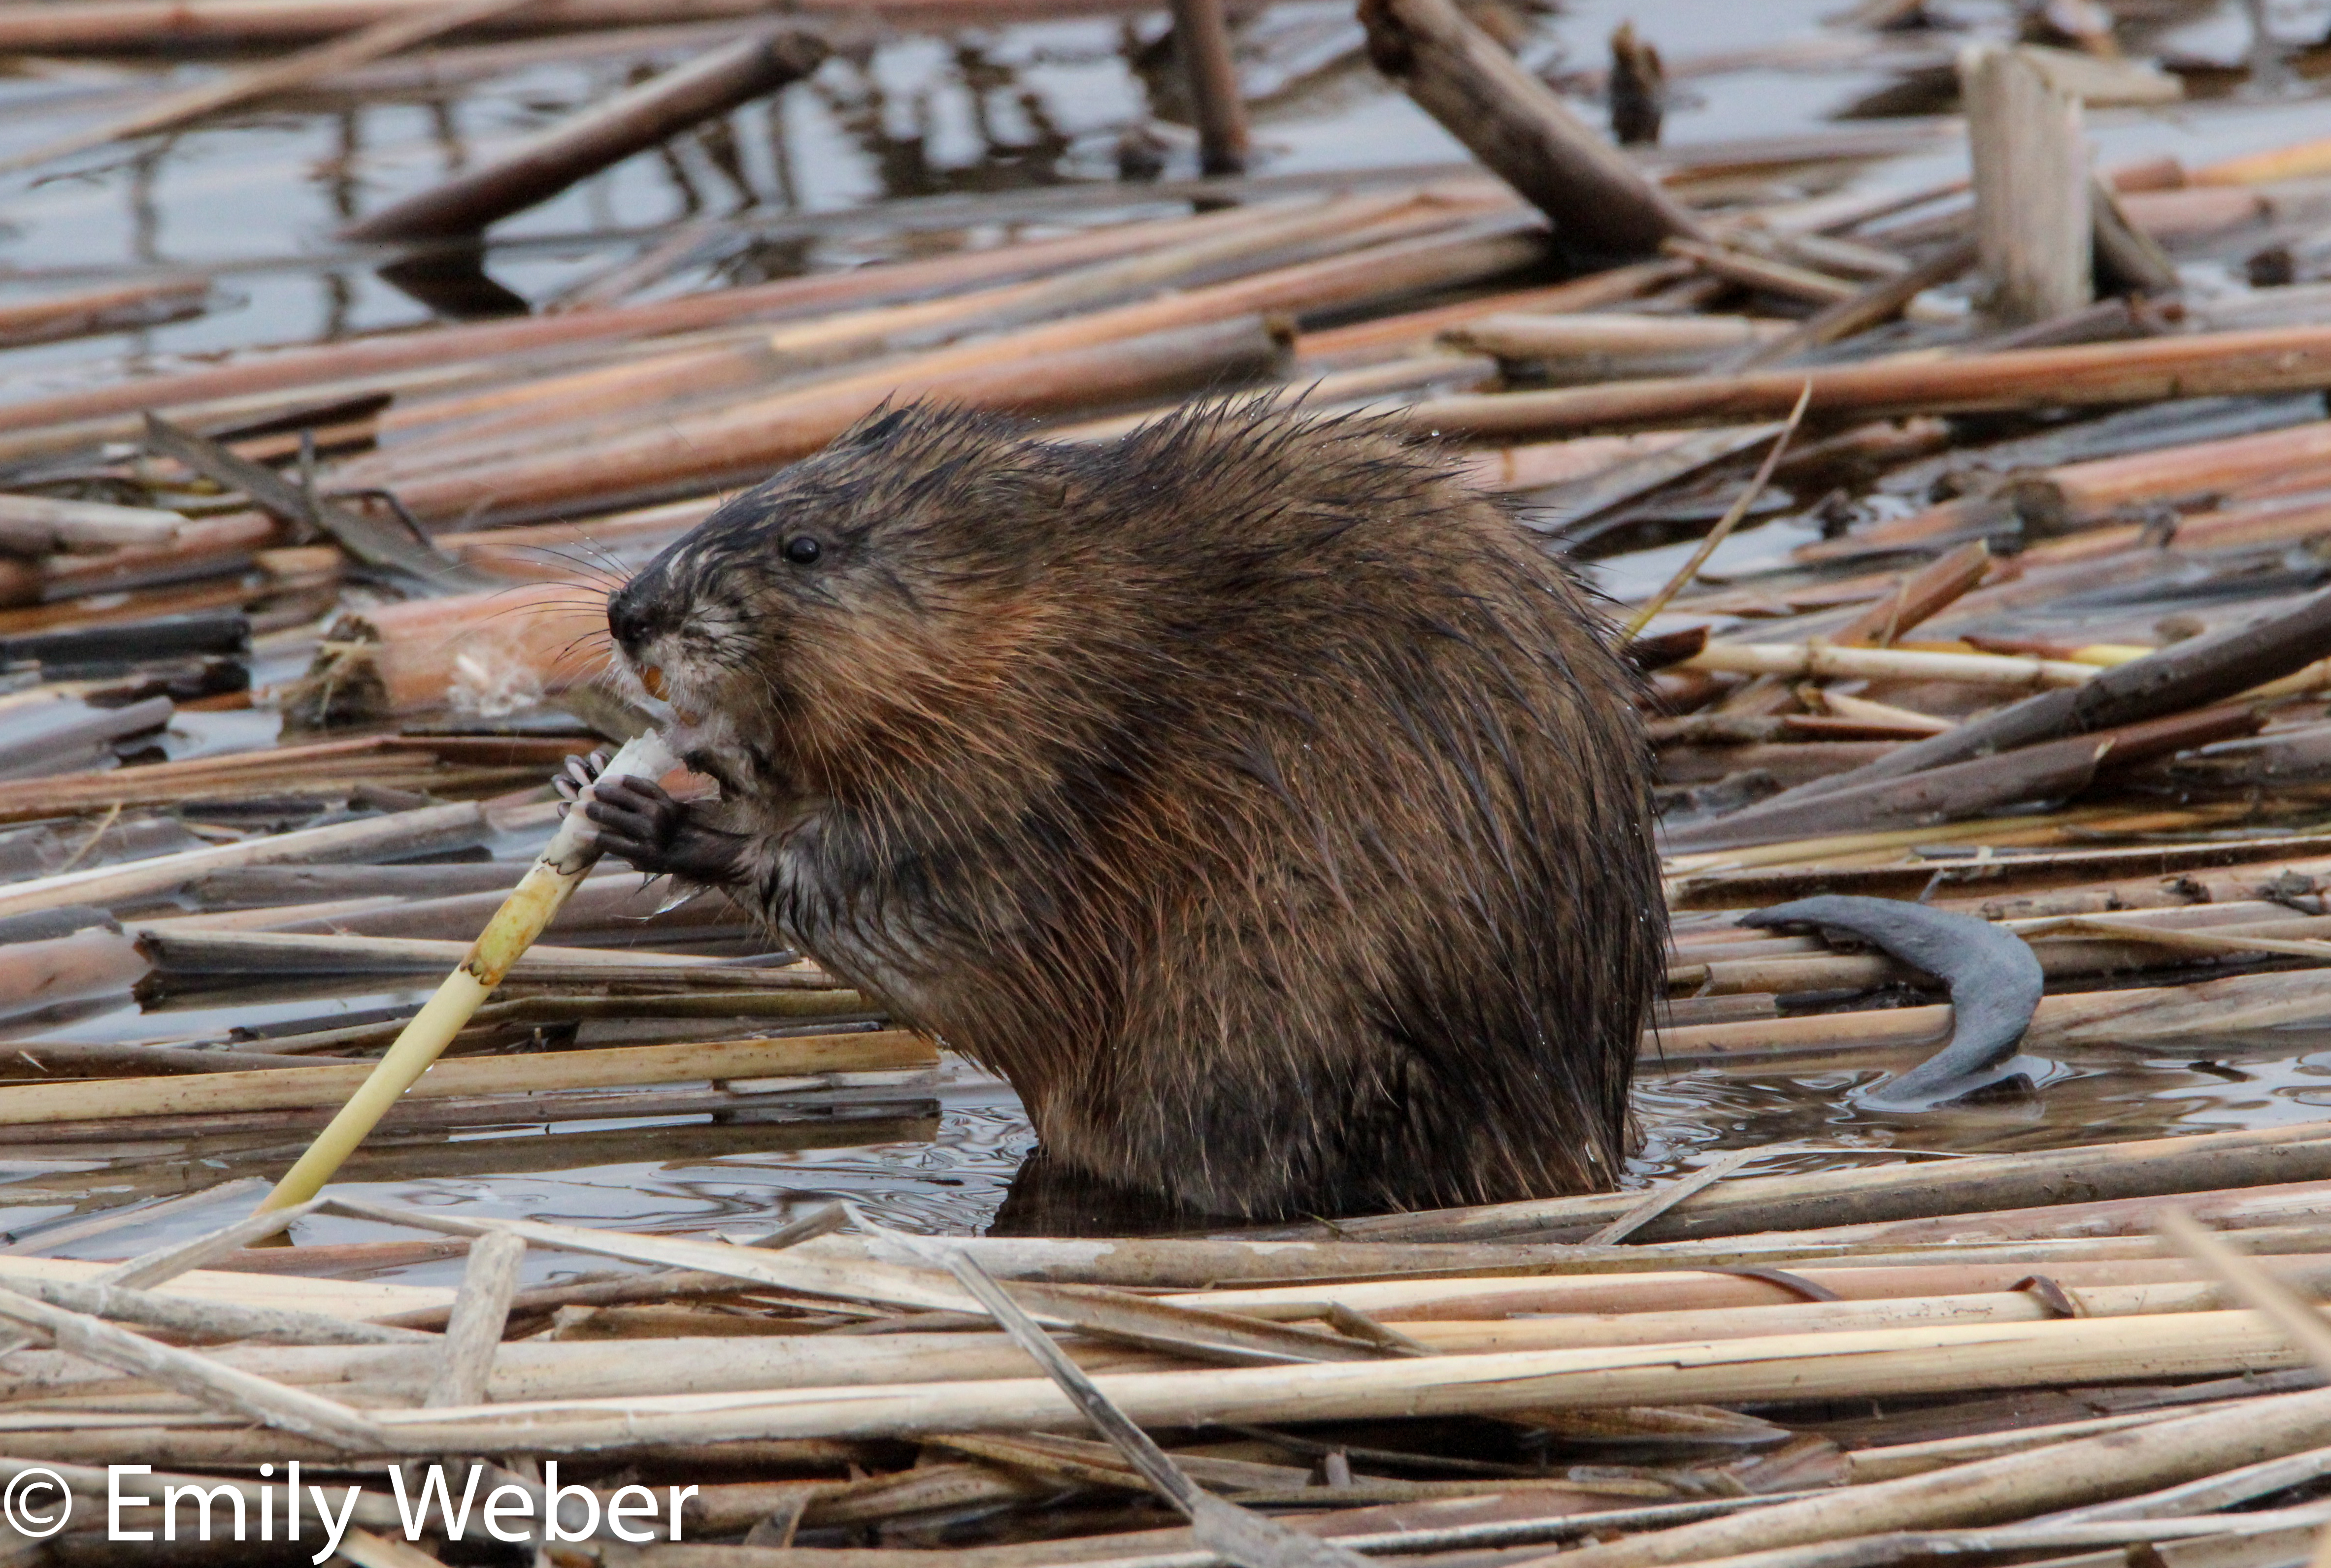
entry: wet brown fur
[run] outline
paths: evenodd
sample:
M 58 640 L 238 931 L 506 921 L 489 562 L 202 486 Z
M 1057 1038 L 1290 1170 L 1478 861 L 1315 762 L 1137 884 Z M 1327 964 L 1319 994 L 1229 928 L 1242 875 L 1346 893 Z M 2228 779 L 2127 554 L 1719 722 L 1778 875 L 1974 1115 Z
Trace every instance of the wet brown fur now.
M 1445 458 L 1368 423 L 1244 408 L 1183 413 L 1103 445 L 1047 445 L 985 418 L 918 405 L 874 415 L 829 449 L 727 506 L 617 594 L 619 640 L 699 725 L 690 757 L 723 780 L 725 826 L 749 835 L 743 888 L 774 927 L 910 1022 L 1004 1074 L 1024 1099 L 1048 1159 L 1208 1213 L 1267 1217 L 1489 1202 L 1609 1187 L 1627 1150 L 1627 1088 L 1660 964 L 1664 919 L 1649 827 L 1649 760 L 1624 669 L 1584 594 L 1496 502 L 1466 488 Z M 806 567 L 782 553 L 801 535 L 822 546 Z

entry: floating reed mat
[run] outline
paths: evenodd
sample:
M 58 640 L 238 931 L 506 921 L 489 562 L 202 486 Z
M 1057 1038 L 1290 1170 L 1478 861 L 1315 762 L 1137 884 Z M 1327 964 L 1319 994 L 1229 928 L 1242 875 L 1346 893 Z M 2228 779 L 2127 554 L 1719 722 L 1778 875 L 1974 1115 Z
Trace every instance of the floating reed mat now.
M 2181 1377 L 2298 1364 L 2278 1331 L 2246 1312 L 1790 1335 L 1711 1344 L 1414 1357 L 1357 1363 L 1103 1374 L 1101 1390 L 1135 1419 L 1150 1425 L 1346 1420 L 1580 1408 L 1933 1393 L 2130 1377 Z M 973 1381 L 595 1397 L 583 1392 L 454 1411 L 376 1410 L 351 1453 L 619 1451 L 670 1442 L 721 1442 L 806 1437 L 875 1438 L 966 1430 L 1044 1430 L 1075 1421 L 1075 1408 L 1049 1381 L 1003 1377 Z M 2331 1441 L 2322 1395 L 2311 1399 L 2293 1449 Z M 2266 1412 L 2253 1408 L 2229 1415 L 2264 1426 Z M 14 1317 L 19 1309 L 0 1296 L 0 1311 Z M 290 1426 L 280 1409 L 269 1424 Z
M 2098 1145 L 2032 1154 L 1990 1155 L 1721 1182 L 1650 1221 L 1635 1233 L 1640 1240 L 1741 1235 L 2087 1200 L 2149 1196 L 2288 1182 L 2331 1179 L 2331 1122 L 2293 1126 Z M 1270 1234 L 1346 1237 L 1358 1240 L 1478 1240 L 1529 1235 L 1548 1240 L 1584 1237 L 1641 1204 L 1641 1194 L 1613 1193 L 1338 1221 L 1331 1227 L 1284 1228 Z
M 833 1073 L 898 1072 L 936 1068 L 938 1058 L 928 1039 L 904 1031 L 880 1032 L 440 1059 L 404 1092 L 418 1098 L 552 1092 L 668 1083 L 793 1079 Z M 0 1126 L 32 1127 L 82 1120 L 336 1107 L 371 1075 L 375 1063 L 319 1060 L 301 1067 L 139 1079 L 108 1079 L 100 1093 L 70 1082 L 0 1088 Z
M 164 976 L 314 974 L 401 976 L 439 974 L 461 959 L 471 944 L 443 939 L 181 928 L 171 925 L 142 925 L 138 950 Z M 851 1011 L 862 1004 L 826 975 L 651 952 L 608 951 L 544 945 L 530 949 L 509 967 L 508 978 L 514 982 L 649 984 L 672 993 L 713 988 L 820 992 L 851 999 L 833 1011 Z
M 2331 974 L 2307 972 L 2243 975 L 2172 986 L 2142 986 L 2041 998 L 2024 1041 L 2034 1048 L 2141 1044 L 2331 1020 Z M 1810 1017 L 1686 1025 L 1661 1031 L 1651 1066 L 1680 1069 L 1734 1062 L 1782 1061 L 1793 1057 L 1827 1056 L 1840 1051 L 1940 1042 L 1948 1034 L 1951 1014 L 1946 1005 L 1817 1014 Z M 2227 946 L 2240 948 L 2240 938 L 2228 938 Z
M 0 887 L 0 917 L 66 907 L 152 898 L 210 872 L 232 868 L 319 860 L 396 857 L 461 851 L 482 842 L 499 826 L 517 826 L 519 813 L 506 813 L 499 823 L 483 804 L 468 803 L 436 806 L 248 839 L 120 865 L 65 871 Z
M 555 1095 L 401 1101 L 342 1166 L 341 1181 L 365 1183 L 508 1179 L 642 1163 L 642 1118 L 657 1120 L 652 1152 L 657 1164 L 678 1170 L 737 1156 L 755 1160 L 819 1151 L 930 1142 L 940 1131 L 938 1107 L 927 1088 L 888 1075 L 853 1075 L 855 1081 L 788 1079 L 766 1090 L 703 1089 L 574 1091 Z M 25 1164 L 46 1173 L 18 1178 L 0 1193 L 0 1203 L 17 1212 L 64 1204 L 130 1206 L 185 1190 L 187 1149 L 199 1147 L 205 1174 L 279 1179 L 332 1113 L 314 1109 L 62 1123 L 25 1148 Z M 461 1243 L 404 1243 L 361 1266 L 385 1271 L 417 1267 L 465 1250 Z M 275 1255 L 266 1251 L 238 1261 L 252 1267 Z M 328 1254 L 309 1265 L 319 1269 L 333 1268 Z
M 2264 1369 L 2297 1361 L 2272 1326 L 2241 1310 L 2170 1311 L 2113 1324 L 2103 1317 L 1869 1327 L 1870 1316 L 1777 1307 L 1764 1333 L 1721 1343 L 1678 1339 L 1571 1350 L 1385 1357 L 1386 1345 L 1254 1321 L 1237 1311 L 1252 1293 L 1213 1292 L 1149 1303 L 1115 1292 L 1020 1283 L 1011 1288 L 1026 1309 L 1063 1327 L 1173 1354 L 1310 1364 L 1203 1373 L 1124 1373 L 1102 1380 L 1110 1397 L 1147 1421 L 1268 1421 L 1298 1408 L 1309 1419 L 1570 1406 L 1590 1407 L 1917 1392 Z M 520 1383 L 478 1411 L 377 1411 L 379 1451 L 419 1451 L 423 1440 L 523 1451 L 542 1441 L 565 1449 L 807 1435 L 804 1419 L 828 1435 L 875 1436 L 941 1430 L 1030 1430 L 1058 1421 L 1069 1408 L 1052 1385 L 1016 1375 L 1022 1364 L 964 1341 L 956 1376 L 980 1379 L 972 1388 L 934 1383 L 914 1336 L 818 1350 L 791 1337 L 707 1358 L 690 1343 L 654 1352 L 632 1345 L 626 1371 L 610 1373 L 597 1347 L 546 1347 L 538 1360 L 575 1381 Z M 336 1206 L 361 1217 L 709 1272 L 752 1288 L 910 1309 L 959 1311 L 966 1297 L 947 1276 L 878 1260 L 862 1245 L 809 1242 L 783 1252 L 522 1221 L 484 1221 L 343 1200 Z M 426 1366 L 394 1347 L 229 1352 L 237 1400 L 271 1423 L 344 1434 L 353 1418 L 275 1399 L 248 1380 L 341 1381 L 411 1377 Z M 60 1347 L 146 1378 L 169 1369 L 155 1354 L 84 1335 Z M 2088 1297 L 2098 1307 L 2142 1307 L 2141 1297 L 2101 1288 Z M 861 1388 L 844 1396 L 834 1377 L 857 1383 L 905 1380 L 895 1393 Z M 1687 1325 L 1657 1311 L 1641 1318 L 1647 1334 Z M 653 1392 L 610 1394 L 608 1375 Z M 407 1426 L 459 1421 L 424 1440 Z M 2254 1418 L 2290 1402 L 2249 1401 Z M 29 1316 L 3 1293 L 0 1316 Z M 70 1327 L 53 1307 L 33 1319 Z M 189 1393 L 190 1373 L 161 1381 Z
M 2315 327 L 2197 335 L 2117 344 L 1965 355 L 1952 358 L 1645 380 L 1584 388 L 1435 399 L 1419 405 L 1409 417 L 1423 427 L 1476 436 L 1524 437 L 1784 416 L 1808 385 L 1813 389 L 1810 417 L 1829 420 L 2143 403 L 2183 396 L 2311 391 L 2331 385 L 2331 329 Z
M 1079 1353 L 1105 1392 L 1146 1422 L 1160 1426 L 1560 1409 L 1615 1409 L 1716 1399 L 1801 1399 L 2022 1386 L 2125 1374 L 2111 1369 L 2110 1339 L 2127 1338 L 2126 1376 L 2237 1370 L 2298 1359 L 2244 1314 L 2193 1314 L 2137 1320 L 2028 1325 L 2017 1334 L 1968 1327 L 1781 1335 L 1716 1345 L 1679 1342 L 1633 1348 L 1438 1355 L 1338 1364 L 1178 1371 L 1156 1355 L 1088 1347 Z M 438 1358 L 433 1348 L 383 1345 L 252 1349 L 216 1353 L 221 1364 L 290 1387 L 326 1388 L 369 1407 L 384 1426 L 374 1452 L 426 1451 L 414 1428 L 434 1428 L 447 1445 L 493 1442 L 493 1452 L 633 1446 L 652 1441 L 736 1441 L 813 1434 L 863 1438 L 965 1430 L 1043 1430 L 1070 1413 L 996 1335 L 920 1335 L 825 1340 L 795 1335 L 518 1346 L 497 1355 L 486 1405 L 440 1413 L 403 1409 Z M 118 1378 L 82 1374 L 55 1386 L 51 1397 L 119 1401 L 132 1391 Z M 200 1406 L 157 1401 L 150 1415 L 198 1415 Z M 1946 1361 L 1962 1365 L 1965 1381 L 1951 1383 Z M 1869 1382 L 1852 1383 L 1855 1363 L 1867 1364 Z M 2255 1418 L 2263 1400 L 2235 1401 Z

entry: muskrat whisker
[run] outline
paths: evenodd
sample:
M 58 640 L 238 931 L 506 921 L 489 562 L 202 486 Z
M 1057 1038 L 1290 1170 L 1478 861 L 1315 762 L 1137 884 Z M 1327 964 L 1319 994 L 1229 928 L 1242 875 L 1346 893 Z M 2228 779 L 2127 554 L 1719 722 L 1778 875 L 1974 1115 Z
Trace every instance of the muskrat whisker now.
M 554 656 L 554 661 L 563 660 L 578 651 L 595 643 L 599 645 L 609 654 L 613 651 L 612 641 L 603 632 L 581 634 L 563 645 Z
M 538 616 L 545 613 L 596 613 L 604 610 L 605 601 L 584 597 L 538 599 L 496 607 L 480 618 L 490 622 L 512 615 Z
M 541 556 L 564 562 L 594 579 L 617 582 L 627 581 L 633 573 L 620 558 L 604 550 L 581 553 L 554 545 L 543 543 L 513 546 L 513 551 Z
M 608 567 L 627 578 L 633 575 L 634 570 L 624 563 L 619 552 L 603 545 L 586 530 L 581 533 L 577 542 L 582 548 L 593 554 Z
M 574 562 L 563 556 L 557 556 L 557 566 L 549 575 L 537 580 L 550 583 L 571 583 L 578 584 L 595 584 L 604 592 L 611 593 L 620 588 L 628 578 L 614 575 L 593 564 Z M 546 569 L 549 568 L 550 563 L 542 563 Z

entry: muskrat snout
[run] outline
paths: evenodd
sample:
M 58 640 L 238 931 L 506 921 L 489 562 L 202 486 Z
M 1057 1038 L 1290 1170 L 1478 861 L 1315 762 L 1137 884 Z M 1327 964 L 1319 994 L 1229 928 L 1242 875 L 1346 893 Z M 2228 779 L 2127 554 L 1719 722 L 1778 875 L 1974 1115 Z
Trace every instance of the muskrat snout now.
M 610 633 L 617 646 L 635 662 L 652 631 L 652 619 L 647 613 L 637 579 L 610 596 L 607 605 L 607 618 Z
M 624 665 L 628 666 L 649 696 L 666 700 L 670 694 L 665 671 L 655 655 L 662 627 L 661 618 L 652 613 L 647 596 L 642 590 L 642 579 L 636 578 L 609 597 L 607 611 L 608 628 Z

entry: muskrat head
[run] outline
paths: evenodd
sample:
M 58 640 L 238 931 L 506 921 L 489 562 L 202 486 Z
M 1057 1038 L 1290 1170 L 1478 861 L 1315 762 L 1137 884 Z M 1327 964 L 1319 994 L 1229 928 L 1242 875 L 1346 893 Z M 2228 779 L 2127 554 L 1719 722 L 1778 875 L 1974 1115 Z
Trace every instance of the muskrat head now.
M 746 767 L 756 776 L 722 778 L 730 788 L 770 795 L 828 794 L 947 757 L 958 726 L 1003 718 L 991 703 L 1015 683 L 1008 670 L 1027 650 L 1032 595 L 1023 593 L 1052 554 L 1066 484 L 1042 470 L 1044 449 L 1018 441 L 1003 422 L 920 404 L 871 414 L 823 451 L 732 500 L 661 555 L 608 601 L 608 623 L 623 664 L 648 691 L 669 700 L 690 733 L 678 737 L 690 763 L 716 774 Z

